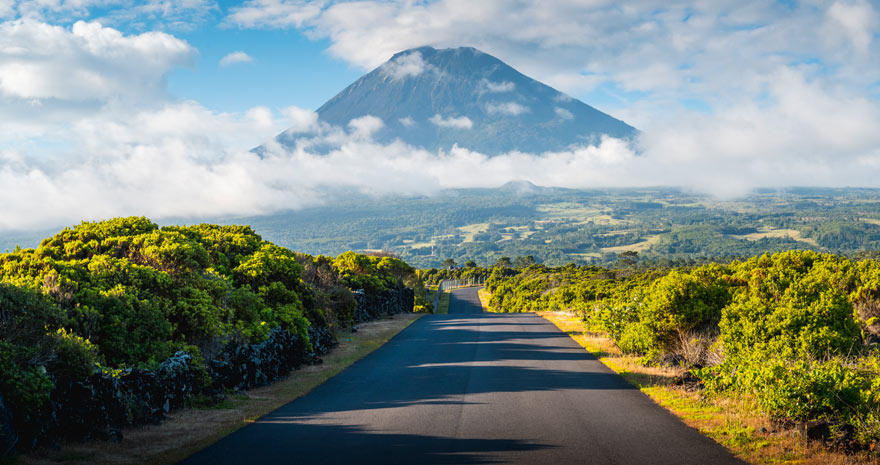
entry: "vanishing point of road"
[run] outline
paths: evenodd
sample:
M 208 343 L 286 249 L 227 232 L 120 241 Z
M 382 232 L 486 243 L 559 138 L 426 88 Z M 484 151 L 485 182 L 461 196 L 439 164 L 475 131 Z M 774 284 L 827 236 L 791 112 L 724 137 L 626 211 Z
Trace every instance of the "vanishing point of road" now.
M 475 287 L 453 291 L 448 315 L 430 315 L 419 319 L 379 349 L 307 394 L 228 436 L 183 462 L 189 465 L 256 464 L 476 464 L 497 463 L 536 464 L 741 464 L 726 449 L 692 429 L 619 377 L 548 321 L 533 314 L 483 314 Z

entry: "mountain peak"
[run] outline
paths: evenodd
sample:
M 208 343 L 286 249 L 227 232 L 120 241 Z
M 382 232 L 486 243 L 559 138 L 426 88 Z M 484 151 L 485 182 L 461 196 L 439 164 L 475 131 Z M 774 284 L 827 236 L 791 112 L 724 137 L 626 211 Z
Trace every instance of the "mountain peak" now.
M 374 140 L 385 143 L 398 139 L 411 145 L 431 150 L 448 150 L 456 146 L 492 155 L 516 151 L 534 153 L 566 150 L 576 146 L 598 143 L 602 136 L 629 138 L 638 133 L 634 128 L 586 104 L 522 74 L 495 57 L 472 47 L 439 49 L 425 46 L 397 52 L 389 60 L 356 81 L 316 110 L 321 121 L 345 128 L 352 120 L 369 115 L 382 119 L 382 127 L 373 133 Z

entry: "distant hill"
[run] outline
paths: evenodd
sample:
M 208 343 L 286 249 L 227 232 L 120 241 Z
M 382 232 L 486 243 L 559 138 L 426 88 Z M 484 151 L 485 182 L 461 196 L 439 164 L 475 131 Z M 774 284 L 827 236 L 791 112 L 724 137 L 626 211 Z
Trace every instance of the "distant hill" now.
M 369 115 L 380 118 L 385 125 L 373 134 L 375 140 L 385 143 L 398 139 L 415 146 L 431 150 L 448 149 L 455 145 L 491 155 L 517 151 L 536 153 L 564 150 L 574 146 L 597 142 L 604 135 L 628 139 L 637 133 L 636 129 L 582 102 L 522 74 L 495 57 L 470 47 L 443 49 L 421 47 L 398 53 L 385 63 L 357 80 L 317 110 L 320 121 L 346 128 L 351 120 Z M 283 145 L 291 147 L 302 134 L 286 131 L 276 138 Z

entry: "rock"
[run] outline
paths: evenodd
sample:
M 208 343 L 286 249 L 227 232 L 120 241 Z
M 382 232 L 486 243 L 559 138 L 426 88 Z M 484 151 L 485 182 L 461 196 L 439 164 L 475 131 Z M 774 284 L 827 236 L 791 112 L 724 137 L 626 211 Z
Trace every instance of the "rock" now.
M 357 304 L 354 316 L 354 323 L 360 323 L 377 319 L 400 313 L 412 312 L 414 295 L 412 289 L 405 288 L 401 287 L 392 289 L 379 294 L 368 294 L 361 292 L 354 292 L 353 295 Z
M 1 457 L 11 454 L 15 451 L 15 447 L 18 442 L 18 437 L 15 431 L 12 427 L 12 415 L 6 406 L 2 395 L 0 395 L 0 457 Z
M 123 434 L 121 430 L 115 428 L 111 428 L 107 433 L 107 441 L 114 443 L 118 443 L 122 442 L 123 438 Z
M 827 439 L 831 436 L 830 425 L 827 421 L 821 420 L 802 422 L 797 425 L 797 428 L 800 434 L 804 439 L 816 441 L 823 441 Z
M 280 328 L 274 328 L 266 340 L 257 344 L 232 343 L 223 348 L 215 359 L 208 362 L 208 369 L 213 381 L 212 385 L 214 389 L 223 389 L 246 390 L 256 386 L 267 385 L 287 375 L 290 371 L 307 362 L 307 355 L 305 351 L 305 342 L 298 336 Z
M 691 372 L 688 371 L 683 374 L 673 379 L 672 384 L 674 385 L 683 387 L 687 391 L 694 391 L 703 389 L 704 385 L 703 381 Z

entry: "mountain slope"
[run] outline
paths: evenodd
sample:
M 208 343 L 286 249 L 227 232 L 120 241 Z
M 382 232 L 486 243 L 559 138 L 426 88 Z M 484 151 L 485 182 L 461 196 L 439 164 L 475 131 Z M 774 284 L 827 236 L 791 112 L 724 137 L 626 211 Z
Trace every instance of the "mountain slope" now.
M 573 146 L 597 142 L 602 135 L 628 139 L 637 133 L 634 128 L 584 103 L 524 75 L 492 56 L 470 47 L 438 50 L 430 47 L 422 47 L 397 53 L 389 61 L 363 76 L 327 102 L 317 110 L 320 121 L 346 128 L 352 119 L 370 115 L 380 118 L 384 125 L 372 135 L 378 142 L 389 142 L 399 139 L 409 144 L 431 150 L 451 148 L 454 144 L 491 155 L 504 153 L 516 150 L 535 153 L 564 150 Z M 277 140 L 284 145 L 292 145 L 297 135 L 285 132 Z

